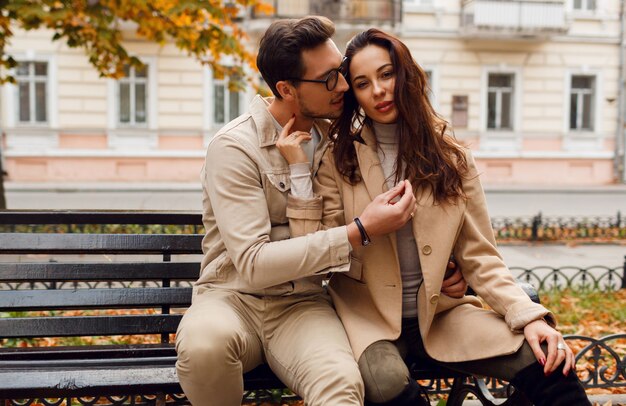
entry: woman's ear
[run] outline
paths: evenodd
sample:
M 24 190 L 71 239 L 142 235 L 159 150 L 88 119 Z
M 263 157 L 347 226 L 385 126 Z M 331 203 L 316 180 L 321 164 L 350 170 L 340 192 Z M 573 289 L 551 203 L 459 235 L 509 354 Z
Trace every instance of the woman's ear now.
M 293 99 L 295 95 L 295 89 L 293 85 L 288 81 L 278 81 L 276 84 L 276 88 L 279 93 L 284 100 L 289 100 L 289 101 Z

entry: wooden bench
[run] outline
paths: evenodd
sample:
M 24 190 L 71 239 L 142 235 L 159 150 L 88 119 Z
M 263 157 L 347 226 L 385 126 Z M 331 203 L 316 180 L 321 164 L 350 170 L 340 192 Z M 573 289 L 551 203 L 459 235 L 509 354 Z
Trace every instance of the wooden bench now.
M 104 396 L 113 404 L 141 403 L 172 404 L 187 403 L 176 377 L 173 337 L 184 310 L 190 305 L 193 281 L 198 278 L 202 234 L 197 234 L 202 221 L 199 213 L 172 212 L 0 211 L 0 257 L 0 398 L 7 404 L 25 404 L 20 399 L 43 399 L 45 404 L 60 404 L 48 399 L 59 398 L 69 404 L 94 402 L 93 398 Z M 431 389 L 442 391 L 441 381 L 453 386 L 448 405 L 460 404 L 467 393 L 472 392 L 487 405 L 494 403 L 483 381 L 436 366 L 421 365 L 412 369 L 415 378 L 430 381 Z M 120 225 L 132 234 L 87 233 L 68 233 L 66 229 L 40 233 L 21 233 L 18 224 L 88 228 L 92 225 Z M 244 385 L 247 391 L 285 387 L 265 365 L 244 375 Z M 193 234 L 163 234 L 164 225 L 191 226 Z M 15 346 L 16 340 L 38 340 L 37 346 Z M 144 234 L 140 227 L 157 227 L 156 234 Z M 62 345 L 44 340 L 53 337 L 66 340 Z M 520 404 L 514 395 L 507 403 Z

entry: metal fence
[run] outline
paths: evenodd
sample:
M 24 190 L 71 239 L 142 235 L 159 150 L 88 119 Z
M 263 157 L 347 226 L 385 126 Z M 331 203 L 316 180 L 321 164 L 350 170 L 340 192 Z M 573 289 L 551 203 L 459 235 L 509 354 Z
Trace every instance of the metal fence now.
M 539 291 L 546 291 L 570 289 L 576 291 L 614 291 L 620 289 L 626 289 L 626 257 L 625 255 L 623 267 L 610 267 L 598 265 L 584 268 L 571 266 L 558 267 L 540 266 L 531 268 L 515 267 L 509 267 L 515 277 L 532 285 Z
M 603 242 L 626 241 L 626 220 L 618 210 L 615 216 L 581 216 L 571 217 L 543 216 L 541 212 L 533 216 L 505 217 L 500 216 L 491 218 L 491 222 L 495 237 L 499 242 L 518 241 L 544 242 L 555 241 L 586 241 Z M 64 223 L 50 224 L 22 224 L 0 223 L 0 232 L 34 232 L 57 233 L 130 233 L 153 234 L 190 234 L 205 233 L 200 220 L 200 213 L 190 214 L 191 217 L 197 217 L 197 224 L 85 224 Z
M 577 216 L 573 217 L 543 216 L 541 212 L 533 216 L 507 217 L 493 217 L 491 221 L 495 236 L 500 241 L 514 240 L 533 241 L 567 241 L 584 240 L 600 242 L 608 242 L 618 240 L 626 240 L 626 221 L 619 210 L 615 216 Z

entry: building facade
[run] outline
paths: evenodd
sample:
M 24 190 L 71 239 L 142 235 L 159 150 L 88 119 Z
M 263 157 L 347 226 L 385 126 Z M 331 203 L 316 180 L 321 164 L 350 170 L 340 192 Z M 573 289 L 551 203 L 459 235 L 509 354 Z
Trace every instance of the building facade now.
M 600 185 L 623 182 L 624 143 L 623 118 L 623 7 L 620 0 L 297 0 L 273 0 L 275 16 L 257 15 L 243 9 L 241 25 L 249 32 L 251 45 L 256 43 L 273 18 L 322 14 L 331 17 L 337 24 L 336 40 L 341 48 L 354 33 L 373 25 L 400 36 L 429 75 L 433 105 L 450 123 L 458 140 L 473 149 L 485 183 L 513 185 Z M 215 79 L 210 70 L 182 54 L 172 45 L 159 46 L 128 36 L 127 48 L 147 65 L 144 70 L 128 69 L 123 80 L 101 79 L 82 52 L 49 40 L 53 33 L 44 31 L 17 32 L 9 51 L 20 63 L 14 73 L 18 84 L 3 86 L 0 101 L 4 167 L 11 182 L 72 183 L 96 185 L 107 182 L 174 182 L 197 183 L 207 142 L 220 126 L 244 111 L 255 91 L 231 92 L 224 79 Z

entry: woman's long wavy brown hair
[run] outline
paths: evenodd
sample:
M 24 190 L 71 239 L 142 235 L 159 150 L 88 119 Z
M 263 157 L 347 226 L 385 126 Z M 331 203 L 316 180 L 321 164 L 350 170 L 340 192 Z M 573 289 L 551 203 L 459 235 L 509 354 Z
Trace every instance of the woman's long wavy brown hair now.
M 356 35 L 347 45 L 346 54 L 346 72 L 348 83 L 351 82 L 349 71 L 350 63 L 354 55 L 368 45 L 376 45 L 388 50 L 395 74 L 394 102 L 399 114 L 397 120 L 399 149 L 395 168 L 405 168 L 404 175 L 396 169 L 395 178 L 396 184 L 404 178 L 409 179 L 415 191 L 420 187 L 430 187 L 435 203 L 450 202 L 465 197 L 462 187 L 463 176 L 467 173 L 467 162 L 464 152 L 451 135 L 447 133 L 447 123 L 433 110 L 428 97 L 429 88 L 426 74 L 413 59 L 408 48 L 397 38 L 377 29 L 370 29 Z M 342 115 L 332 124 L 330 134 L 335 134 L 333 154 L 338 171 L 353 185 L 361 180 L 353 141 L 361 140 L 360 133 L 364 125 L 371 125 L 371 120 L 362 113 L 351 88 L 344 96 L 344 109 Z

